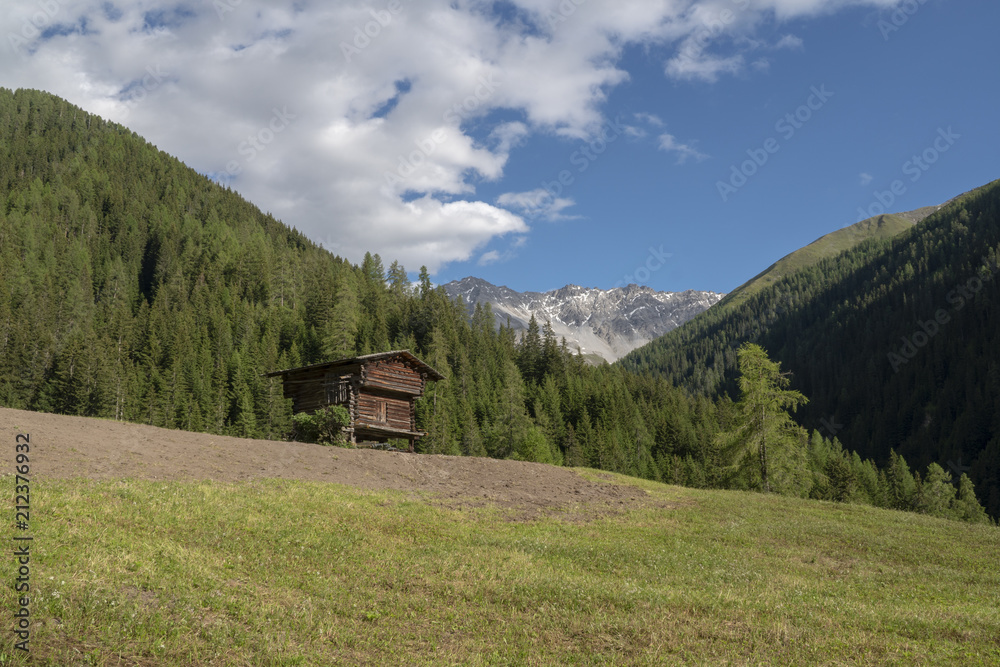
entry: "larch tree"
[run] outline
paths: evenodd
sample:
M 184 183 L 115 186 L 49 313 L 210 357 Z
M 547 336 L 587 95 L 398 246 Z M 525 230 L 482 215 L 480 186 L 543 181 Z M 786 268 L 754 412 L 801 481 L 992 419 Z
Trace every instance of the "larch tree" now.
M 735 468 L 751 467 L 759 471 L 761 488 L 768 494 L 771 490 L 773 459 L 779 459 L 783 464 L 792 463 L 805 456 L 805 449 L 800 446 L 801 430 L 786 410 L 808 402 L 801 393 L 785 389 L 789 382 L 788 375 L 780 372 L 780 363 L 772 362 L 763 348 L 755 344 L 746 343 L 739 349 L 738 356 L 740 372 L 739 385 L 741 393 L 734 428 L 719 435 L 719 441 L 724 452 L 730 454 Z M 795 466 L 782 465 L 785 470 Z

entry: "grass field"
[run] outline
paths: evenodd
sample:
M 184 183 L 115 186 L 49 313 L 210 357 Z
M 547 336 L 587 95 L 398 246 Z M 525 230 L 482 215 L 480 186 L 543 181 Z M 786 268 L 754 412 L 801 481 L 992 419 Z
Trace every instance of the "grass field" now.
M 396 492 L 373 492 L 317 483 L 271 481 L 240 484 L 65 481 L 35 481 L 32 490 L 31 659 L 13 650 L 9 631 L 0 650 L 0 664 L 73 665 L 427 665 L 656 664 L 1000 664 L 1000 530 L 875 509 L 734 492 L 707 492 L 614 478 L 649 491 L 649 503 L 620 514 L 582 521 L 578 511 L 527 522 L 501 510 L 445 507 L 432 500 Z M 8 558 L 2 608 L 15 609 L 12 559 Z

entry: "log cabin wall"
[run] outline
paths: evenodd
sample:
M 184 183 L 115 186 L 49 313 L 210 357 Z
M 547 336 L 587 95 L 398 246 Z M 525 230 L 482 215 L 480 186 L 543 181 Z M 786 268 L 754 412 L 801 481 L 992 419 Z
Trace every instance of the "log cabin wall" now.
M 363 391 L 358 398 L 357 422 L 375 425 L 382 425 L 392 428 L 404 430 L 414 430 L 414 426 L 411 421 L 411 403 L 408 398 L 367 392 Z
M 423 394 L 425 387 L 424 375 L 401 360 L 386 360 L 373 363 L 365 364 L 362 370 L 362 383 L 365 387 L 406 393 L 418 396 Z
M 284 380 L 283 389 L 284 397 L 293 399 L 293 413 L 303 412 L 312 413 L 323 407 L 340 404 L 351 410 L 352 406 L 351 387 L 357 384 L 356 379 L 360 371 L 359 365 L 335 368 L 331 371 L 327 369 L 311 369 L 289 374 Z M 347 386 L 346 401 L 339 400 L 341 388 L 346 381 Z

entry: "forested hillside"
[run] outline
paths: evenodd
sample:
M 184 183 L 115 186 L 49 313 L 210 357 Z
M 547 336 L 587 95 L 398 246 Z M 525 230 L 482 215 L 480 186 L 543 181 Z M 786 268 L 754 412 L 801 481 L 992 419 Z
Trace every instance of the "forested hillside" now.
M 985 519 L 966 480 L 957 492 L 932 468 L 923 482 L 898 456 L 885 471 L 818 433 L 809 434 L 789 420 L 774 415 L 782 430 L 769 455 L 773 482 L 757 474 L 740 447 L 725 445 L 726 434 L 738 433 L 750 404 L 690 395 L 664 378 L 636 375 L 619 366 L 589 367 L 555 338 L 550 327 L 532 321 L 523 338 L 496 324 L 490 310 L 478 307 L 470 317 L 464 305 L 433 286 L 425 269 L 412 285 L 404 268 L 369 253 L 359 267 L 346 262 L 128 131 L 42 92 L 0 90 L 0 406 L 105 418 L 202 432 L 279 439 L 290 436 L 293 414 L 278 382 L 262 376 L 269 371 L 391 349 L 409 349 L 445 375 L 418 403 L 419 451 L 517 459 L 598 468 L 695 487 L 768 489 L 787 494 L 908 509 L 973 521 Z
M 992 514 L 1000 512 L 1000 331 L 1000 181 L 960 197 L 911 229 L 889 239 L 870 239 L 850 250 L 788 275 L 732 308 L 713 309 L 622 360 L 622 367 L 667 379 L 701 396 L 737 395 L 737 347 L 749 340 L 761 345 L 792 374 L 792 386 L 811 399 L 799 414 L 804 425 L 840 439 L 846 447 L 885 463 L 893 449 L 921 467 L 935 461 L 957 475 L 967 469 Z
M 409 348 L 447 376 L 418 405 L 418 423 L 430 434 L 419 444 L 424 451 L 473 454 L 590 465 L 656 479 L 685 457 L 699 457 L 716 430 L 715 406 L 708 399 L 690 399 L 661 380 L 640 379 L 617 368 L 588 369 L 543 329 L 533 329 L 520 345 L 510 330 L 495 330 L 492 314 L 480 310 L 470 320 L 463 306 L 432 287 L 426 273 L 412 286 L 403 267 L 394 263 L 386 270 L 378 256 L 368 256 L 360 267 L 345 262 L 120 126 L 106 122 L 46 93 L 1 91 L 0 102 L 0 403 L 9 407 L 102 417 L 198 431 L 282 439 L 290 430 L 290 401 L 283 400 L 279 382 L 261 377 L 266 372 L 350 355 Z
M 828 234 L 784 257 L 753 278 L 729 293 L 719 305 L 724 308 L 734 307 L 743 303 L 752 295 L 807 266 L 811 266 L 826 258 L 835 256 L 871 238 L 885 239 L 890 238 L 913 226 L 917 222 L 936 210 L 935 206 L 902 215 L 883 214 Z

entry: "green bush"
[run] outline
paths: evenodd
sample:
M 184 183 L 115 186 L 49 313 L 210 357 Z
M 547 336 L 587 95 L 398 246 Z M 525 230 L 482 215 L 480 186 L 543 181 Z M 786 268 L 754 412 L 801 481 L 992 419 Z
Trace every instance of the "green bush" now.
M 350 416 L 346 408 L 342 406 L 328 406 L 318 410 L 314 413 L 299 413 L 293 416 L 292 420 L 294 425 L 292 440 L 328 445 L 346 446 L 347 442 L 343 429 L 350 424 Z

